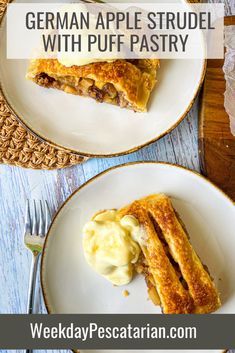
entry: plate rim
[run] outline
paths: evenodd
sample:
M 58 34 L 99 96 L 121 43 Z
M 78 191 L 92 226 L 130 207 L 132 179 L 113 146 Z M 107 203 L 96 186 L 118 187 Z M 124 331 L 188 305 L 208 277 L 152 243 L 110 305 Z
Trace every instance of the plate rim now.
M 155 142 L 163 137 L 169 133 L 177 127 L 190 111 L 195 101 L 204 81 L 207 65 L 207 59 L 204 59 L 202 63 L 202 69 L 200 78 L 193 97 L 187 106 L 184 112 L 171 127 L 152 139 L 149 140 L 139 145 L 135 146 L 130 149 L 118 152 L 112 153 L 97 153 L 83 152 L 69 148 L 57 143 L 52 141 L 44 136 L 33 130 L 20 114 L 17 113 L 13 103 L 10 104 L 6 96 L 6 92 L 4 92 L 4 88 L 2 80 L 0 75 L 0 93 L 4 100 L 4 102 L 7 106 L 9 110 L 14 116 L 17 120 L 25 129 L 42 142 L 46 143 L 57 149 L 63 149 L 65 152 L 86 157 L 96 157 L 100 158 L 105 157 L 116 157 L 129 154 L 137 151 L 142 148 L 147 146 Z M 0 31 L 4 30 L 3 29 L 3 22 L 7 12 L 8 4 L 4 11 L 0 20 Z M 180 0 L 182 1 L 190 4 L 190 0 Z M 10 0 L 9 4 L 14 2 L 16 0 Z
M 235 201 L 216 185 L 207 178 L 198 172 L 190 169 L 183 166 L 171 163 L 166 162 L 152 161 L 138 161 L 136 162 L 129 162 L 111 167 L 94 176 L 81 185 L 75 190 L 72 193 L 62 204 L 57 211 L 54 216 L 47 233 L 46 236 L 42 253 L 41 257 L 40 272 L 40 279 L 44 303 L 48 314 L 52 314 L 52 310 L 51 310 L 49 302 L 47 299 L 46 290 L 46 286 L 44 282 L 45 260 L 45 251 L 48 246 L 48 240 L 52 233 L 51 232 L 52 228 L 58 217 L 60 213 L 70 200 L 76 194 L 85 187 L 92 182 L 98 178 L 116 169 L 120 169 L 126 167 L 134 165 L 141 165 L 148 164 L 167 166 L 175 168 L 181 170 L 183 170 L 197 176 L 215 189 L 223 196 L 235 207 Z

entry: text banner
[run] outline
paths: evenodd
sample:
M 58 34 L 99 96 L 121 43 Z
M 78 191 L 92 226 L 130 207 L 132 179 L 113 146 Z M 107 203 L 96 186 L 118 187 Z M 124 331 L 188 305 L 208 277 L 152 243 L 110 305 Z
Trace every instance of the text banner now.
M 167 349 L 216 349 L 235 348 L 234 334 L 235 320 L 235 314 L 195 315 L 160 315 L 118 314 L 114 315 L 108 314 L 82 314 L 76 315 L 65 314 L 61 315 L 0 315 L 0 349 L 99 349 L 103 350 L 130 349 L 140 350 Z

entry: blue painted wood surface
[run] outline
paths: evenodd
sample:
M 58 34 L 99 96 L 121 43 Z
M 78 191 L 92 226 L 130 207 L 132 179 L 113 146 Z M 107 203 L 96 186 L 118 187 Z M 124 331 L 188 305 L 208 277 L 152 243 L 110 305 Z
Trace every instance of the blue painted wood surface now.
M 196 101 L 192 109 L 180 125 L 169 134 L 155 143 L 135 153 L 125 156 L 108 159 L 90 159 L 84 164 L 63 170 L 53 171 L 38 171 L 30 170 L 4 165 L 0 165 L 0 285 L 0 313 L 24 313 L 26 309 L 29 273 L 31 258 L 31 254 L 24 248 L 23 241 L 23 233 L 24 215 L 26 199 L 39 198 L 47 199 L 52 210 L 55 211 L 73 191 L 87 180 L 104 170 L 116 165 L 132 161 L 152 160 L 153 161 L 164 161 L 181 165 L 191 169 L 199 171 L 199 165 L 197 135 L 198 100 Z M 225 0 L 226 14 L 235 14 L 235 0 Z M 43 301 L 41 295 L 39 295 L 39 312 L 45 312 Z M 7 352 L 3 350 L 0 352 Z
M 4 283 L 4 292 L 1 290 L 0 301 L 0 313 L 24 313 L 26 305 L 27 295 L 28 275 L 31 256 L 24 247 L 22 239 L 23 234 L 24 215 L 26 199 L 39 198 L 47 199 L 52 210 L 55 211 L 72 192 L 90 178 L 104 170 L 116 165 L 132 161 L 150 160 L 157 161 L 166 161 L 179 164 L 195 170 L 199 170 L 198 160 L 197 137 L 197 103 L 179 127 L 159 141 L 150 146 L 130 155 L 108 159 L 91 159 L 81 165 L 62 170 L 54 171 L 44 171 L 30 170 L 4 165 L 0 165 L 0 279 L 0 283 Z

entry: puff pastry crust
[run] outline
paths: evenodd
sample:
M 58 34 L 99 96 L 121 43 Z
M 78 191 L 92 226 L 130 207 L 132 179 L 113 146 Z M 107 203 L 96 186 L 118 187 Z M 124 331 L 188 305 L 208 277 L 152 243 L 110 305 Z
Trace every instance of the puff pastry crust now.
M 37 59 L 31 61 L 26 78 L 42 86 L 49 88 L 56 88 L 64 91 L 68 93 L 84 96 L 88 96 L 95 99 L 99 102 L 104 102 L 113 104 L 140 112 L 146 111 L 150 95 L 156 83 L 156 76 L 159 65 L 159 60 L 155 59 L 123 60 L 116 60 L 112 62 L 98 62 L 82 66 L 75 66 L 67 67 L 63 65 L 56 59 Z
M 139 220 L 141 231 L 140 245 L 142 249 L 149 272 L 156 286 L 157 294 L 156 298 L 159 297 L 161 306 L 164 313 L 169 314 L 174 314 L 197 313 L 201 314 L 213 312 L 218 309 L 221 305 L 220 299 L 214 283 L 209 274 L 207 269 L 201 262 L 190 242 L 184 226 L 182 222 L 172 206 L 171 200 L 164 194 L 156 194 L 136 201 L 120 210 L 119 213 L 121 218 L 125 215 L 132 215 Z

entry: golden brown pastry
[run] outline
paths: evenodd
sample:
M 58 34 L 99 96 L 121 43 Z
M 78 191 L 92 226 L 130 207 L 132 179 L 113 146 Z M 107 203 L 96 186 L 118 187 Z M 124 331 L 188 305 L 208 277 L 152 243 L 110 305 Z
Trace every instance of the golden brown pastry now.
M 56 59 L 37 59 L 31 61 L 26 77 L 38 84 L 44 87 L 51 88 L 56 88 L 72 94 L 90 97 L 100 102 L 104 102 L 113 104 L 139 112 L 143 112 L 147 110 L 147 105 L 151 93 L 156 83 L 156 75 L 160 60 L 154 59 L 124 60 L 116 60 L 112 62 L 98 62 L 81 66 L 75 66 L 67 67 L 63 65 Z
M 119 211 L 120 218 L 126 215 L 131 215 L 138 219 L 140 226 L 139 242 L 145 258 L 144 265 L 144 271 L 147 275 L 148 281 L 153 282 L 148 287 L 156 301 L 156 304 L 160 303 L 164 313 L 169 314 L 197 313 L 201 314 L 213 312 L 218 309 L 221 305 L 218 293 L 212 280 L 208 272 L 202 264 L 190 243 L 182 222 L 174 210 L 170 200 L 165 194 L 155 194 L 139 200 L 124 208 Z M 156 287 L 156 293 L 152 290 L 154 282 Z

